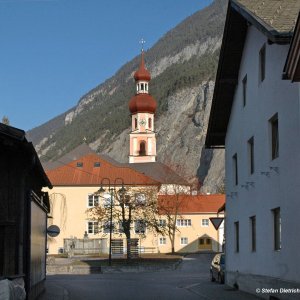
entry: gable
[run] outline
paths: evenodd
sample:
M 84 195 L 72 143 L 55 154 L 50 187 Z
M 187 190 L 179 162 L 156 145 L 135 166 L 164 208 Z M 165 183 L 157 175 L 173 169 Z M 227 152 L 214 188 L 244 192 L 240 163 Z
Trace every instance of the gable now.
M 300 1 L 281 1 L 269 0 L 271 1 L 230 0 L 229 2 L 223 37 L 217 73 L 215 86 L 205 145 L 208 148 L 224 148 L 227 128 L 230 117 L 235 90 L 238 82 L 239 71 L 246 37 L 249 25 L 255 26 L 260 31 L 267 37 L 270 43 L 277 43 L 282 44 L 290 42 L 295 23 L 300 6 Z

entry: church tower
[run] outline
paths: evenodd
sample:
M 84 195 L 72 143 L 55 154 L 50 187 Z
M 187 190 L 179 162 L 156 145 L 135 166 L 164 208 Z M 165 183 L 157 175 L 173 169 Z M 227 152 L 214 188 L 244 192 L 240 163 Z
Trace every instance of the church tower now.
M 156 162 L 156 139 L 154 129 L 154 117 L 157 105 L 156 101 L 149 93 L 149 82 L 151 78 L 149 71 L 145 67 L 144 56 L 144 52 L 142 49 L 139 69 L 134 73 L 134 78 L 136 82 L 136 94 L 129 102 L 129 109 L 131 113 L 132 121 L 132 129 L 130 135 L 130 148 L 129 163 L 139 163 Z

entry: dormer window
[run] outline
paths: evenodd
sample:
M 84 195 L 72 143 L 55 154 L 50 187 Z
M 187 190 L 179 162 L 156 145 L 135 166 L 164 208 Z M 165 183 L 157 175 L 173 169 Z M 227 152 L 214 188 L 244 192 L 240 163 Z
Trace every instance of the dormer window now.
M 83 162 L 77 162 L 76 166 L 79 167 L 83 167 Z
M 94 162 L 94 167 L 100 167 L 100 162 Z

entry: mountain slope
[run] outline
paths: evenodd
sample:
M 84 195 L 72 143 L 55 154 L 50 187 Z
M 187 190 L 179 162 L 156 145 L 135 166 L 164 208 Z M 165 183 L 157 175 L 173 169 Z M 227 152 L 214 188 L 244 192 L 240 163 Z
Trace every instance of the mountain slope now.
M 153 78 L 150 83 L 150 92 L 156 98 L 158 105 L 156 120 L 158 159 L 176 169 L 187 174 L 190 179 L 197 175 L 201 182 L 205 182 L 204 191 L 214 191 L 222 184 L 224 170 L 223 155 L 221 151 L 203 149 L 207 124 L 222 33 L 224 24 L 226 6 L 227 0 L 217 0 L 206 8 L 192 15 L 166 34 L 150 49 L 145 54 L 146 64 Z M 132 75 L 138 66 L 139 56 L 130 62 L 124 65 L 115 75 L 82 97 L 76 107 L 64 114 L 64 122 L 57 122 L 51 121 L 28 132 L 28 138 L 33 141 L 42 160 L 54 160 L 78 146 L 85 138 L 92 148 L 100 152 L 107 153 L 119 161 L 128 162 L 129 145 L 128 136 L 130 124 L 130 118 L 128 108 L 128 102 L 135 92 L 134 81 Z M 211 178 L 208 183 L 206 178 Z

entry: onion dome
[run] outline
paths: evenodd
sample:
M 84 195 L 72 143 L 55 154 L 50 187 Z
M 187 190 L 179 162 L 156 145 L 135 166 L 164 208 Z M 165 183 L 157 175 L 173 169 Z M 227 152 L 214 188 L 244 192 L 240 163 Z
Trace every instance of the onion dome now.
M 144 58 L 144 51 L 142 51 L 140 64 L 139 69 L 135 72 L 134 77 L 135 80 L 138 81 L 149 81 L 151 80 L 151 76 L 149 72 L 145 67 Z
M 142 112 L 155 113 L 157 106 L 156 100 L 150 95 L 146 93 L 140 93 L 142 94 L 137 94 L 133 97 L 131 99 L 129 102 L 129 109 L 132 114 L 134 114 L 138 112 Z

